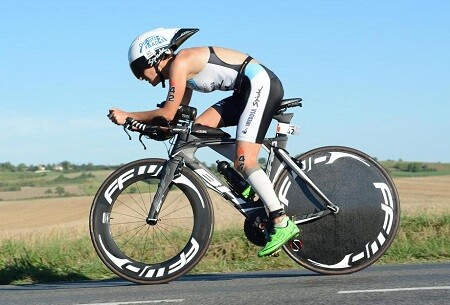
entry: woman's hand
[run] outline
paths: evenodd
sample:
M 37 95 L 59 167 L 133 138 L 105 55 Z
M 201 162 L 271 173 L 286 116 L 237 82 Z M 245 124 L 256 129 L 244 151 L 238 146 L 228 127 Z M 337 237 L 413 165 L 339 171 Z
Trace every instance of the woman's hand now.
M 108 118 L 114 123 L 118 125 L 124 125 L 127 117 L 131 117 L 131 114 L 128 112 L 123 111 L 119 109 L 117 109 L 113 108 L 109 110 Z

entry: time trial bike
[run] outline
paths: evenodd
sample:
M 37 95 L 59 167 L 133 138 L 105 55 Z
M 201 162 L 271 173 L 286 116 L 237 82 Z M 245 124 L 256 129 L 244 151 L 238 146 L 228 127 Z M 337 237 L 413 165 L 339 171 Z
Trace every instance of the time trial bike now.
M 212 201 L 207 189 L 217 192 L 233 205 L 244 217 L 244 231 L 247 238 L 257 246 L 264 246 L 273 226 L 262 203 L 241 176 L 225 161 L 217 161 L 218 174 L 197 159 L 196 153 L 199 148 L 212 149 L 228 160 L 234 160 L 235 139 L 222 130 L 193 124 L 196 114 L 196 108 L 180 105 L 175 122 L 168 124 L 146 125 L 129 118 L 124 128 L 139 132 L 140 136 L 157 140 L 170 140 L 171 145 L 166 159 L 149 158 L 135 161 L 122 166 L 113 172 L 100 187 L 92 203 L 89 221 L 91 238 L 98 256 L 109 269 L 122 278 L 140 284 L 156 284 L 169 282 L 189 272 L 205 255 L 212 238 L 214 223 Z M 296 127 L 291 124 L 293 113 L 286 113 L 288 108 L 302 106 L 301 98 L 283 100 L 277 113 L 274 117 L 277 123 L 275 136 L 264 140 L 262 147 L 268 154 L 265 170 L 272 182 L 275 191 L 287 214 L 301 229 L 301 234 L 282 246 L 288 256 L 305 268 L 323 274 L 346 274 L 358 271 L 376 262 L 392 243 L 399 226 L 400 209 L 399 198 L 395 185 L 385 169 L 374 159 L 356 149 L 339 146 L 330 146 L 313 149 L 295 158 L 286 151 L 288 136 L 296 132 Z

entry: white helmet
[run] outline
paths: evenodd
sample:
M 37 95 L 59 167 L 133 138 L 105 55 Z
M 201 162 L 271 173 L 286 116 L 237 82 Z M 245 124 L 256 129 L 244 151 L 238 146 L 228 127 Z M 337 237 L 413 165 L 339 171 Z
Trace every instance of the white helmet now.
M 134 75 L 139 79 L 140 79 L 145 68 L 157 66 L 164 53 L 174 51 L 185 41 L 191 36 L 196 33 L 199 29 L 190 28 L 178 29 L 171 29 L 159 28 L 144 33 L 138 36 L 131 44 L 128 54 L 130 67 Z

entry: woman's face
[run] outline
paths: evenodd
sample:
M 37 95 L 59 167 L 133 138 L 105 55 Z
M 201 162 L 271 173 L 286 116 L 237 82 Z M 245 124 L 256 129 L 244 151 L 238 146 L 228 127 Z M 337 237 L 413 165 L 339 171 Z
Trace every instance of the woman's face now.
M 143 72 L 143 77 L 140 79 L 148 82 L 153 86 L 155 86 L 160 83 L 161 80 L 159 78 L 154 67 L 149 67 L 151 68 L 146 68 Z

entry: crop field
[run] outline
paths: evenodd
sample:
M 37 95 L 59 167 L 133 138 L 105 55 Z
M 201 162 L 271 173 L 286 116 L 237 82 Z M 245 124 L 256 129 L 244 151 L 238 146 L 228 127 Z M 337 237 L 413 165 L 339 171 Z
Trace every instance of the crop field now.
M 77 195 L 88 189 L 90 184 L 99 185 L 89 181 L 86 185 L 80 184 L 72 184 L 60 186 L 66 192 L 59 197 L 54 190 L 50 193 L 46 190 L 57 187 L 51 186 L 23 187 L 21 191 L 0 192 L 0 239 L 23 236 L 29 234 L 37 234 L 52 231 L 71 229 L 87 230 L 89 210 L 94 195 Z M 423 215 L 439 215 L 450 214 L 450 175 L 440 176 L 398 178 L 394 180 L 400 195 L 402 214 L 412 216 Z M 223 199 L 214 192 L 209 192 L 213 200 L 217 229 L 242 225 L 243 217 Z M 94 180 L 99 180 L 105 177 L 107 173 L 101 172 L 99 177 L 90 177 Z

